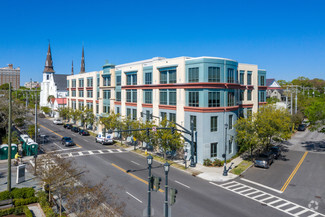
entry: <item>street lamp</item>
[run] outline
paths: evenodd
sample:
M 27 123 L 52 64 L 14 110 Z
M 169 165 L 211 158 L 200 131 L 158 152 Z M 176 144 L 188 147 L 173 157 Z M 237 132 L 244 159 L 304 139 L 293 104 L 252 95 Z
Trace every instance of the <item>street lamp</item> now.
M 168 174 L 170 167 L 170 165 L 167 161 L 164 165 L 165 177 L 165 217 L 168 217 Z
M 226 122 L 225 127 L 225 142 L 224 153 L 224 157 L 223 155 L 224 159 L 224 167 L 223 176 L 227 176 L 226 160 L 226 156 L 227 144 L 227 131 L 228 125 Z
M 153 162 L 153 158 L 150 154 L 147 158 L 148 170 L 149 175 L 148 176 L 148 207 L 147 211 L 148 217 L 152 216 L 151 215 L 151 166 Z

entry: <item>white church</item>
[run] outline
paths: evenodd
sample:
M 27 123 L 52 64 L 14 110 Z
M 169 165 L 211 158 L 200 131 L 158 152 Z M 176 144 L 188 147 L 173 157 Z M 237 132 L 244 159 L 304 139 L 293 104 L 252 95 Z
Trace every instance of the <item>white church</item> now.
M 56 111 L 59 107 L 63 107 L 66 106 L 67 88 L 67 79 L 66 79 L 68 75 L 62 74 L 55 74 L 55 72 L 53 68 L 53 62 L 52 60 L 50 44 L 49 43 L 48 49 L 45 66 L 43 73 L 43 81 L 41 82 L 40 105 L 42 107 L 48 107 L 52 109 L 52 116 L 56 116 L 58 115 Z

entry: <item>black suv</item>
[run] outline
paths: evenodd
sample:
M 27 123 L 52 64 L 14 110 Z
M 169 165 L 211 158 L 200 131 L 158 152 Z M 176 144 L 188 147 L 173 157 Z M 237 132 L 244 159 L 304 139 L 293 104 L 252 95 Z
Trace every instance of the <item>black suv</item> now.
M 281 154 L 281 150 L 279 146 L 273 146 L 275 147 L 271 147 L 270 150 L 274 157 L 274 159 L 278 159 L 279 158 Z
M 306 125 L 304 124 L 300 124 L 298 127 L 298 131 L 305 131 L 306 129 Z
M 274 156 L 272 152 L 265 152 L 260 154 L 255 158 L 254 165 L 256 167 L 261 167 L 266 168 L 266 169 L 270 167 L 270 166 L 273 162 Z
M 72 139 L 71 137 L 63 137 L 61 141 L 62 145 L 68 146 L 72 146 L 75 145 L 75 144 Z
M 71 128 L 71 131 L 75 132 L 76 133 L 77 133 L 81 130 L 77 127 L 75 126 Z
M 90 135 L 88 131 L 86 130 L 81 129 L 79 132 L 80 135 L 85 136 L 89 136 Z
M 72 127 L 72 125 L 70 124 L 64 124 L 63 127 L 67 129 L 71 129 Z

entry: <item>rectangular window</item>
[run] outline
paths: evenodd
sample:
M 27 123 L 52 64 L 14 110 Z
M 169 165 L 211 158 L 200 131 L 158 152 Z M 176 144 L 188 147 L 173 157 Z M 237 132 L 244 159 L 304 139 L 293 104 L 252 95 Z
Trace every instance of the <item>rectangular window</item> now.
M 144 103 L 148 104 L 152 104 L 152 90 L 143 90 L 144 94 Z
M 78 81 L 79 83 L 79 87 L 81 87 L 79 88 L 84 87 L 84 79 L 79 79 Z
M 150 121 L 150 111 L 148 110 L 146 110 L 146 121 Z
M 137 74 L 132 74 L 132 85 L 137 85 Z
M 69 88 L 69 86 L 70 80 L 67 80 L 67 88 Z M 48 79 L 47 78 L 47 80 L 48 80 Z
M 208 107 L 220 107 L 220 92 L 208 92 Z
M 247 73 L 247 85 L 252 85 L 252 74 L 251 73 L 253 72 L 249 71 Z
M 165 89 L 161 89 L 160 92 L 160 104 L 165 105 L 167 105 L 167 90 Z
M 169 83 L 176 83 L 177 79 L 176 78 L 176 70 L 169 70 Z
M 79 97 L 84 97 L 84 91 L 83 90 L 79 90 Z
M 135 120 L 137 119 L 137 109 L 133 109 L 132 111 L 133 115 L 132 119 L 133 117 L 133 120 Z
M 265 76 L 260 76 L 260 86 L 265 86 Z
M 217 151 L 218 143 L 211 143 L 210 146 L 210 157 L 217 157 Z
M 120 91 L 116 91 L 116 101 L 121 101 L 121 92 Z
M 259 102 L 265 102 L 265 95 L 264 91 L 261 91 L 260 93 L 260 97 Z
M 116 86 L 121 86 L 121 75 L 117 75 L 119 76 L 116 76 Z
M 228 150 L 229 152 L 227 153 L 232 154 L 233 150 L 233 144 L 232 140 L 229 140 L 229 146 L 228 144 L 229 148 Z
M 100 113 L 99 112 L 99 105 L 100 104 L 96 103 L 96 114 Z
M 145 74 L 145 84 L 152 84 L 152 72 L 148 72 L 146 73 Z
M 127 76 L 127 85 L 136 85 L 137 83 L 137 74 L 127 74 L 126 78 Z
M 199 107 L 199 92 L 197 91 L 190 91 L 189 94 L 189 99 L 188 103 L 189 101 L 188 105 L 192 107 Z
M 244 91 L 242 90 L 240 90 L 240 99 L 238 100 L 243 101 L 244 99 Z
M 196 131 L 197 129 L 197 121 L 196 116 L 190 115 L 190 126 L 191 126 L 193 122 L 193 131 Z
M 107 99 L 106 100 L 111 98 L 111 94 L 110 90 L 103 90 L 103 99 Z
M 169 121 L 172 122 L 176 122 L 176 114 L 174 113 L 169 113 Z
M 137 89 L 133 89 L 132 92 L 132 102 L 135 103 L 137 102 Z
M 130 116 L 131 118 L 131 109 L 129 108 L 127 108 L 127 116 Z
M 72 97 L 76 97 L 76 90 L 72 90 Z
M 92 110 L 93 110 L 93 103 L 91 102 L 87 102 L 87 109 Z
M 160 84 L 167 84 L 167 71 L 160 71 Z
M 229 68 L 227 74 L 227 83 L 234 83 L 234 69 Z
M 189 68 L 188 78 L 188 82 L 191 83 L 195 82 L 199 82 L 199 68 L 197 67 L 193 68 Z
M 251 101 L 252 99 L 252 90 L 248 90 L 247 93 L 247 101 Z
M 132 102 L 132 91 L 130 90 L 126 90 L 126 102 Z
M 170 89 L 168 90 L 169 92 L 169 105 L 176 105 L 177 100 L 176 99 L 176 89 Z
M 247 117 L 252 117 L 252 109 L 248 108 L 250 109 L 247 109 Z
M 78 108 L 79 110 L 83 110 L 84 106 L 84 102 L 83 101 L 79 101 L 78 104 Z
M 228 105 L 226 106 L 235 106 L 235 93 L 233 92 L 228 92 Z
M 120 114 L 120 107 L 116 107 L 116 114 Z
M 218 116 L 211 116 L 210 125 L 210 131 L 212 132 L 216 132 L 218 129 Z
M 72 87 L 75 88 L 76 86 L 76 79 L 72 79 Z
M 208 82 L 220 82 L 220 67 L 208 67 Z
M 93 87 L 93 78 L 92 77 L 88 77 L 87 80 L 87 87 Z
M 97 87 L 101 86 L 100 85 L 100 77 L 98 75 L 97 80 Z
M 110 76 L 106 76 L 104 77 L 103 75 L 103 86 L 111 86 L 111 77 Z
M 91 90 L 87 90 L 87 98 L 92 98 L 93 96 L 93 91 Z
M 242 70 L 240 70 L 240 84 L 243 85 L 244 85 L 244 71 Z
M 233 129 L 233 115 L 229 115 L 229 130 Z
M 167 113 L 165 112 L 161 112 L 161 117 L 163 121 L 165 118 L 167 118 Z

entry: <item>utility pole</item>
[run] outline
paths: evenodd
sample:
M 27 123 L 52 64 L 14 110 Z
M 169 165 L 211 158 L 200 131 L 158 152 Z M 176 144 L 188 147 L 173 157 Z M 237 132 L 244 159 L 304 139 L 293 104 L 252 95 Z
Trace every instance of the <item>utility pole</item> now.
M 293 98 L 292 89 L 290 90 L 291 96 L 291 107 L 290 110 L 292 116 L 293 113 Z
M 9 82 L 9 106 L 8 129 L 8 170 L 7 185 L 7 189 L 10 193 L 11 191 L 11 137 L 12 119 L 12 107 L 11 90 L 11 82 Z
M 298 90 L 296 85 L 296 91 L 295 95 L 296 93 L 295 98 L 295 114 L 297 114 L 297 92 Z
M 286 107 L 288 110 L 288 88 L 287 86 L 286 95 Z

